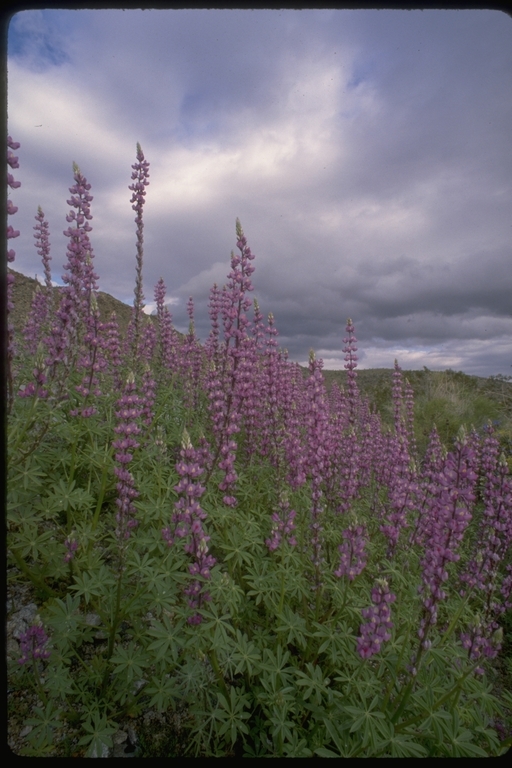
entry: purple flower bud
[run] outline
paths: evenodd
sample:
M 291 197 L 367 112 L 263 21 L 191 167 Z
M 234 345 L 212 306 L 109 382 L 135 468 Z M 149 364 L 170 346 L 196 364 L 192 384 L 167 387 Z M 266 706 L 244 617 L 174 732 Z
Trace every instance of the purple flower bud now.
M 38 661 L 49 658 L 51 654 L 45 648 L 48 641 L 48 637 L 44 631 L 43 627 L 38 625 L 33 625 L 24 633 L 20 637 L 20 642 L 22 655 L 18 662 L 21 666 L 31 659 Z

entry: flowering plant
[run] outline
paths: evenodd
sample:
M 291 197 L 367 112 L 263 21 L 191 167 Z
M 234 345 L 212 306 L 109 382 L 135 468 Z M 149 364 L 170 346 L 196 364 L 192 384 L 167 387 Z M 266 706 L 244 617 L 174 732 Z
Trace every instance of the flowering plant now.
M 203 346 L 195 335 L 191 300 L 189 335 L 178 335 L 166 306 L 163 278 L 156 286 L 157 327 L 142 324 L 143 203 L 150 169 L 138 144 L 130 198 L 137 215 L 136 285 L 133 317 L 127 337 L 122 341 L 115 317 L 100 318 L 97 303 L 97 277 L 92 268 L 90 185 L 75 164 L 67 231 L 66 285 L 53 328 L 39 336 L 32 320 L 27 323 L 23 356 L 10 341 L 12 405 L 9 420 L 8 527 L 9 573 L 31 587 L 43 621 L 19 636 L 21 655 L 9 670 L 13 686 L 23 687 L 29 677 L 46 709 L 34 705 L 27 754 L 63 754 L 70 737 L 89 757 L 113 750 L 113 735 L 127 717 L 184 710 L 186 753 L 203 756 L 446 757 L 500 755 L 510 743 L 511 695 L 492 690 L 493 665 L 503 651 L 512 601 L 512 482 L 492 426 L 482 433 L 461 429 L 455 442 L 444 447 L 435 429 L 421 455 L 415 437 L 413 393 L 396 363 L 393 378 L 393 425 L 389 431 L 358 388 L 355 324 L 349 318 L 344 339 L 347 389 L 326 386 L 321 362 L 312 352 L 306 377 L 278 346 L 274 315 L 265 327 L 258 303 L 249 301 L 255 260 L 238 220 L 227 286 L 212 288 L 210 299 L 211 335 Z M 48 231 L 39 208 L 36 243 L 50 282 Z

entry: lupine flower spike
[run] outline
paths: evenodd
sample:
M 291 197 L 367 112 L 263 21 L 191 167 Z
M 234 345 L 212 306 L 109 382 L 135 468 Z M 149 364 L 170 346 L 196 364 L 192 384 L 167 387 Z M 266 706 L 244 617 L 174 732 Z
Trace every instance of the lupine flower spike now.
M 137 162 L 132 166 L 133 172 L 131 177 L 134 183 L 128 186 L 133 193 L 131 198 L 132 208 L 136 213 L 135 221 L 137 226 L 136 233 L 137 242 L 136 269 L 136 279 L 135 294 L 132 318 L 130 326 L 130 335 L 132 339 L 132 351 L 134 362 L 137 356 L 140 342 L 141 326 L 144 304 L 142 271 L 143 261 L 143 231 L 144 227 L 143 216 L 143 209 L 146 192 L 145 188 L 149 185 L 149 163 L 145 159 L 140 144 L 137 142 Z
M 396 595 L 390 592 L 387 581 L 383 579 L 377 579 L 371 594 L 373 606 L 361 610 L 362 616 L 369 621 L 359 627 L 361 634 L 357 641 L 359 654 L 364 660 L 379 652 L 383 643 L 388 641 L 391 637 L 390 629 L 392 628 L 390 605 L 396 600 Z

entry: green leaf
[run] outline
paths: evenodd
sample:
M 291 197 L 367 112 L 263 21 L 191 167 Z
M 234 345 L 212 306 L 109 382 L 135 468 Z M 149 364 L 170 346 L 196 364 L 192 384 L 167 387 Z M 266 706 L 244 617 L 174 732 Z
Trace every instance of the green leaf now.
M 152 677 L 152 684 L 145 688 L 145 694 L 153 696 L 147 706 L 150 710 L 154 705 L 160 712 L 166 711 L 170 706 L 172 707 L 175 700 L 181 699 L 181 693 L 177 687 L 175 681 L 167 675 L 163 677 Z
M 327 731 L 331 738 L 334 742 L 338 750 L 338 753 L 334 753 L 329 750 L 325 750 L 331 754 L 322 754 L 316 750 L 314 751 L 321 756 L 328 757 L 349 757 L 351 749 L 351 745 L 347 741 L 347 735 L 341 730 L 327 717 L 323 717 L 323 721 Z
M 289 651 L 284 651 L 281 645 L 277 644 L 275 655 L 269 648 L 264 648 L 264 660 L 261 664 L 262 669 L 269 672 L 272 678 L 277 681 L 282 685 L 289 685 L 293 680 L 296 669 L 292 666 L 286 665 L 291 656 Z
M 119 645 L 111 658 L 111 662 L 115 665 L 114 674 L 118 675 L 122 675 L 125 680 L 130 683 L 135 679 L 140 680 L 143 676 L 143 668 L 148 665 L 148 660 L 146 654 L 131 641 L 128 648 Z
M 94 502 L 94 498 L 85 489 L 79 488 L 75 488 L 75 480 L 69 483 L 61 479 L 53 491 L 47 496 L 49 508 L 58 511 L 67 511 L 69 508 L 73 510 L 79 509 L 84 510 L 90 510 Z
M 47 608 L 47 616 L 46 623 L 54 629 L 53 641 L 61 647 L 61 650 L 77 640 L 80 632 L 80 624 L 82 620 L 77 614 L 80 604 L 80 599 L 77 595 L 73 598 L 68 592 L 65 603 L 61 598 L 52 599 Z
M 49 701 L 44 710 L 38 707 L 34 709 L 37 716 L 26 720 L 26 724 L 34 726 L 29 735 L 30 742 L 38 749 L 53 744 L 53 731 L 61 725 L 59 721 L 60 714 L 60 710 L 56 710 L 52 701 Z
M 229 733 L 231 744 L 234 744 L 238 737 L 239 733 L 248 734 L 249 730 L 244 721 L 250 718 L 250 713 L 245 710 L 249 707 L 250 701 L 250 697 L 241 690 L 231 686 L 228 701 L 222 693 L 218 692 L 218 707 L 215 709 L 214 714 L 219 723 L 217 730 L 220 735 L 226 735 Z
M 13 488 L 18 488 L 21 486 L 26 490 L 30 489 L 30 490 L 34 491 L 44 483 L 41 478 L 45 477 L 46 473 L 38 468 L 34 455 L 31 455 L 26 461 L 24 466 L 18 467 L 12 478 L 9 478 L 9 486 Z
M 170 619 L 164 612 L 162 622 L 155 620 L 152 627 L 147 632 L 150 636 L 156 639 L 148 645 L 148 650 L 155 652 L 157 661 L 168 657 L 169 651 L 171 659 L 175 662 L 179 659 L 180 648 L 183 644 L 183 632 L 184 620 L 178 619 L 176 623 L 171 623 Z
M 102 757 L 104 746 L 108 748 L 112 748 L 112 740 L 111 736 L 117 731 L 117 728 L 109 725 L 105 715 L 101 715 L 96 711 L 91 715 L 89 715 L 86 721 L 83 725 L 83 729 L 90 735 L 85 736 L 78 741 L 79 745 L 89 745 L 87 753 L 87 757 Z
M 280 617 L 276 631 L 281 634 L 286 634 L 286 644 L 294 644 L 301 648 L 305 648 L 307 644 L 306 637 L 310 635 L 307 631 L 305 620 L 300 616 L 292 611 L 288 606 L 284 606 L 282 613 Z
M 231 615 L 226 613 L 219 616 L 219 608 L 214 604 L 210 604 L 209 608 L 202 611 L 205 621 L 203 625 L 204 630 L 213 630 L 213 647 L 222 647 L 228 643 L 228 635 L 233 635 L 235 631 L 232 624 Z
M 75 575 L 75 583 L 70 587 L 75 593 L 77 597 L 82 594 L 87 605 L 93 597 L 97 597 L 110 595 L 112 591 L 112 587 L 116 584 L 116 580 L 108 569 L 102 564 L 98 571 L 90 574 L 85 570 L 80 574 Z
M 307 673 L 301 670 L 296 671 L 297 678 L 296 684 L 305 688 L 303 696 L 306 701 L 314 692 L 315 703 L 319 706 L 322 702 L 323 696 L 327 694 L 327 687 L 330 682 L 329 678 L 324 678 L 320 666 L 315 666 L 311 663 L 306 664 Z
M 236 630 L 236 648 L 233 656 L 233 660 L 236 666 L 235 670 L 235 674 L 248 674 L 250 678 L 256 673 L 256 666 L 261 660 L 261 655 L 258 649 L 248 638 L 246 634 L 242 634 L 240 630 Z
M 20 545 L 22 558 L 32 557 L 35 562 L 38 558 L 43 545 L 55 535 L 54 531 L 49 530 L 39 534 L 36 524 L 25 523 L 21 532 L 17 534 L 16 551 Z
M 390 737 L 388 741 L 388 747 L 390 744 L 391 750 L 391 755 L 394 757 L 428 757 L 428 751 L 419 743 L 409 738 L 404 734 L 397 734 Z

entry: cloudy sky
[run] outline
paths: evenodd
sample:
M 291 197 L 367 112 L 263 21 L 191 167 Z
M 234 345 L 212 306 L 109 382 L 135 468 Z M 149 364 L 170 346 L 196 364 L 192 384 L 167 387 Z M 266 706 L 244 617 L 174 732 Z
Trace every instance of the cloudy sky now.
M 162 275 L 176 328 L 185 330 L 187 296 L 195 297 L 197 333 L 203 341 L 209 332 L 207 305 L 211 285 L 226 283 L 238 216 L 255 257 L 254 293 L 264 313 L 273 312 L 281 339 L 293 360 L 304 363 L 311 347 L 330 369 L 343 368 L 342 340 L 347 316 L 354 318 L 362 368 L 393 366 L 395 356 L 403 368 L 453 369 L 476 375 L 511 374 L 512 354 L 512 18 L 498 11 L 212 10 L 46 10 L 18 12 L 10 23 L 8 41 L 8 119 L 10 135 L 19 143 L 20 169 L 14 173 L 23 185 L 10 195 L 19 210 L 11 223 L 19 230 L 14 268 L 28 275 L 44 274 L 33 243 L 34 215 L 41 204 L 51 230 L 53 278 L 59 283 L 66 257 L 65 218 L 74 160 L 92 186 L 92 242 L 101 289 L 132 304 L 135 273 L 135 225 L 128 187 L 138 141 L 151 167 L 145 209 L 144 290 L 148 312 L 154 309 L 154 285 Z

